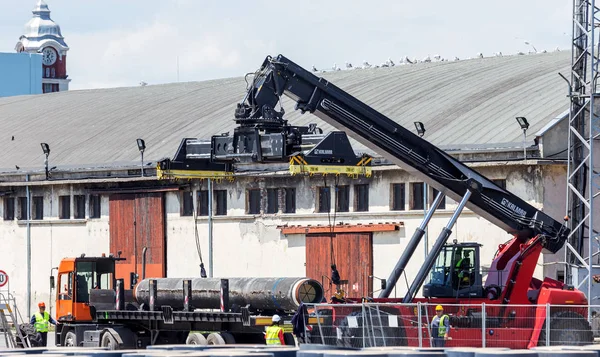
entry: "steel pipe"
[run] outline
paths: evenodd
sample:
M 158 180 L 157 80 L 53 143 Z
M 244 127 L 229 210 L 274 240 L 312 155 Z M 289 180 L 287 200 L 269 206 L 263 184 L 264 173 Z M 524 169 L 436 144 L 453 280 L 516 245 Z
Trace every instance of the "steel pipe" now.
M 241 306 L 250 305 L 251 308 L 259 310 L 276 310 L 295 311 L 301 303 L 321 303 L 324 295 L 323 287 L 318 281 L 306 278 L 229 278 L 229 302 L 230 306 L 234 304 Z M 191 282 L 192 296 L 189 303 L 193 308 L 208 309 L 220 309 L 220 294 L 221 278 L 192 278 Z M 157 281 L 157 294 L 155 306 L 169 305 L 175 310 L 182 310 L 184 306 L 184 299 L 183 282 L 186 278 L 159 278 L 153 280 Z M 143 279 L 134 289 L 135 300 L 140 304 L 149 305 L 149 279 Z

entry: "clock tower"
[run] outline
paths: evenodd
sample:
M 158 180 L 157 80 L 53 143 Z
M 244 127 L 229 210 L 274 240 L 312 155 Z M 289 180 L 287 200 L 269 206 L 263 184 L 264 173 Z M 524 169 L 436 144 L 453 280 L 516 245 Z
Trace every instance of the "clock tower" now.
M 66 54 L 69 49 L 61 33 L 60 26 L 50 18 L 50 11 L 47 4 L 42 0 L 38 0 L 32 12 L 34 17 L 25 25 L 25 33 L 19 39 L 15 47 L 16 52 L 39 53 L 42 55 L 42 89 L 43 93 L 55 92 L 68 90 L 69 81 L 66 69 Z

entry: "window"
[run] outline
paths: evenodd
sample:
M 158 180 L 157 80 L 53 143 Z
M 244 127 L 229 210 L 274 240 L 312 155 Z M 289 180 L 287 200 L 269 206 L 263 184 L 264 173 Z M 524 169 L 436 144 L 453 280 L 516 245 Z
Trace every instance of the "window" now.
M 52 84 L 48 83 L 44 83 L 43 86 L 43 93 L 48 93 L 52 92 Z
M 247 191 L 247 213 L 250 214 L 260 214 L 261 202 L 261 190 L 259 189 L 251 189 Z
M 85 209 L 86 199 L 85 195 L 74 195 L 74 219 L 85 219 Z
M 70 219 L 70 196 L 59 196 L 59 218 L 62 219 Z M 38 218 L 33 218 L 36 219 L 40 219 Z
M 348 212 L 349 210 L 349 186 L 337 186 L 336 206 L 336 210 L 339 212 Z
M 197 215 L 200 216 L 208 216 L 208 191 L 204 190 L 202 191 L 198 191 L 198 200 Z
M 557 280 L 564 283 L 565 281 L 565 274 L 564 270 L 557 270 Z
M 89 205 L 89 218 L 100 218 L 101 216 L 101 199 L 100 195 L 90 195 L 89 200 L 90 200 Z
M 13 197 L 5 197 L 4 200 L 4 220 L 14 220 L 15 216 L 15 198 Z
M 355 211 L 360 212 L 369 211 L 369 185 L 365 184 L 364 184 L 354 186 L 355 196 L 355 207 L 356 207 Z
M 395 183 L 397 184 L 392 184 L 392 195 L 391 210 L 405 210 L 405 184 L 403 183 Z
M 414 182 L 416 183 L 411 183 L 411 194 L 410 209 L 413 210 L 423 210 L 424 208 L 424 184 L 421 182 Z
M 51 68 L 51 77 L 53 78 L 57 77 L 56 76 L 55 68 Z
M 180 216 L 193 216 L 193 193 L 190 191 L 182 191 L 180 194 Z
M 216 209 L 214 214 L 217 215 L 227 215 L 227 191 L 225 190 L 215 190 L 214 193 L 216 200 Z
M 19 210 L 18 212 L 19 214 L 17 218 L 19 220 L 24 220 L 28 219 L 28 218 L 27 197 L 20 197 L 18 198 L 19 206 Z
M 81 302 L 85 303 L 89 302 L 89 291 L 93 289 L 112 289 L 113 273 L 114 265 L 107 262 L 87 262 L 83 261 L 76 263 L 76 275 L 75 279 L 76 287 L 76 297 L 75 295 L 76 302 Z
M 50 76 L 50 68 L 46 68 L 45 71 L 45 78 L 49 78 Z
M 442 198 L 442 199 L 439 206 L 438 205 L 438 209 L 446 209 L 446 198 L 445 194 Z M 435 199 L 435 198 L 439 192 L 439 191 L 434 188 L 432 188 L 432 193 L 431 202 L 432 204 Z
M 270 213 L 272 214 L 277 213 L 279 209 L 278 204 L 278 191 L 280 191 L 276 188 L 271 188 L 267 189 L 267 204 L 266 213 Z
M 296 192 L 295 188 L 285 188 L 285 208 L 284 213 L 295 213 L 296 211 L 296 204 L 295 200 Z
M 498 186 L 503 189 L 506 189 L 506 180 L 504 179 L 493 179 L 492 182 Z
M 43 218 L 43 197 L 41 196 L 34 196 L 32 199 L 32 219 L 37 220 L 42 220 Z
M 72 286 L 73 272 L 69 272 L 67 273 L 63 273 L 59 275 L 58 281 L 58 285 L 57 287 L 59 291 L 58 300 L 72 300 Z
M 330 188 L 328 187 L 318 187 L 317 194 L 318 195 L 317 200 L 318 205 L 317 206 L 317 212 L 329 212 L 330 210 L 330 200 L 331 202 L 330 193 Z

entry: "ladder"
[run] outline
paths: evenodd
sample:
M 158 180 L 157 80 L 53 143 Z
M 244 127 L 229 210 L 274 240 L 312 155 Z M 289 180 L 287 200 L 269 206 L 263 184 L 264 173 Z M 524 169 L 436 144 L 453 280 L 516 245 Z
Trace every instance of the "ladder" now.
M 18 322 L 22 319 L 16 305 L 16 301 L 13 295 L 9 293 L 6 295 L 0 292 L 0 329 L 4 336 L 6 346 L 10 348 L 19 348 L 21 347 L 26 348 L 31 347 L 28 334 L 24 335 L 19 327 L 22 324 Z M 12 332 L 13 325 L 16 332 Z

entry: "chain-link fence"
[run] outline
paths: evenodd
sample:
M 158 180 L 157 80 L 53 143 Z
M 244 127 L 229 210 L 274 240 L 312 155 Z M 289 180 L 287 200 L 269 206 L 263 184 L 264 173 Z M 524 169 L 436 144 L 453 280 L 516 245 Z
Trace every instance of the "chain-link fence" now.
M 312 343 L 350 347 L 399 346 L 429 347 L 437 345 L 436 341 L 445 340 L 446 347 L 488 347 L 529 348 L 536 346 L 565 345 L 585 345 L 593 343 L 600 323 L 593 316 L 591 325 L 588 321 L 588 307 L 569 305 L 537 305 L 443 304 L 443 313 L 436 314 L 436 305 L 427 303 L 407 304 L 393 304 L 365 303 L 363 304 L 319 304 L 307 306 L 310 316 L 306 329 L 307 343 Z M 444 332 L 444 325 L 448 325 L 448 329 Z

